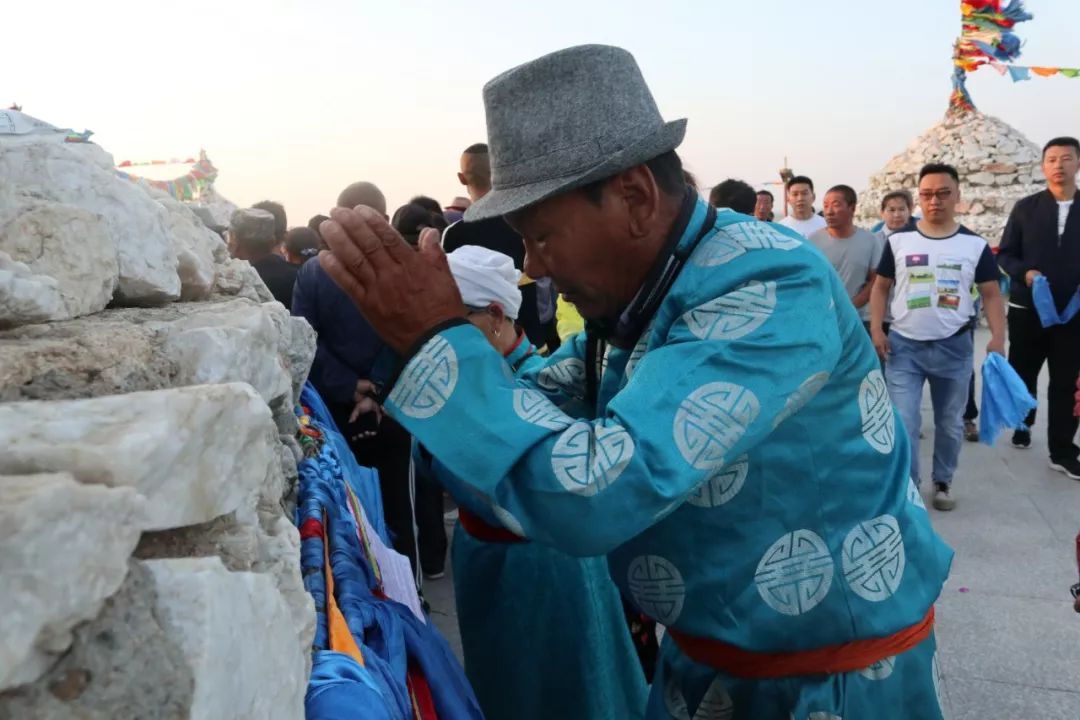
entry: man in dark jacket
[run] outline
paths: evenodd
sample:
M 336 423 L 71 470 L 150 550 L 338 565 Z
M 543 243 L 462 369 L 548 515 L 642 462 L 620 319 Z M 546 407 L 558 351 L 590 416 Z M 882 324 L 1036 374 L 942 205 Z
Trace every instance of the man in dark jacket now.
M 248 261 L 255 269 L 275 299 L 291 310 L 291 302 L 297 271 L 296 267 L 274 252 L 278 243 L 275 230 L 275 219 L 270 212 L 260 209 L 242 209 L 235 211 L 230 221 L 229 234 L 229 253 L 235 258 Z
M 444 252 L 449 253 L 465 245 L 475 245 L 504 254 L 512 258 L 515 266 L 519 271 L 523 269 L 525 250 L 522 238 L 501 217 L 477 222 L 457 222 L 446 230 L 443 240 Z M 549 285 L 538 287 L 537 283 L 524 275 L 521 283 L 522 303 L 519 313 L 518 322 L 533 345 L 541 349 L 546 345 L 557 344 L 553 321 L 553 307 L 547 322 L 542 321 L 538 300 L 538 292 L 550 293 Z M 459 181 L 465 186 L 473 203 L 491 190 L 491 169 L 487 144 L 478 143 L 466 148 L 461 159 Z M 552 302 L 555 298 L 543 298 Z
M 1077 195 L 1076 175 L 1080 167 L 1080 142 L 1069 136 L 1049 141 L 1043 151 L 1042 168 L 1047 180 L 1048 189 L 1020 200 L 1012 211 L 999 248 L 998 263 L 1012 279 L 1008 325 L 1010 340 L 1009 361 L 1035 397 L 1038 377 L 1044 362 L 1049 365 L 1048 440 L 1051 467 L 1080 481 L 1080 452 L 1074 440 L 1079 425 L 1072 412 L 1072 395 L 1080 368 L 1080 314 L 1064 324 L 1043 328 L 1032 298 L 1032 286 L 1038 276 L 1045 276 L 1059 314 L 1063 311 L 1080 286 L 1080 211 L 1074 206 Z M 1012 445 L 1022 448 L 1030 447 L 1030 429 L 1036 415 L 1033 410 L 1025 422 L 1028 427 L 1014 431 Z
M 421 543 L 434 547 L 429 557 L 418 557 L 409 476 L 411 437 L 397 422 L 376 412 L 373 399 L 383 384 L 391 379 L 396 360 L 347 295 L 329 276 L 316 259 L 304 264 L 297 274 L 292 303 L 292 314 L 306 318 L 318 335 L 316 354 L 308 377 L 323 399 L 361 465 L 375 467 L 379 472 L 385 518 L 397 551 L 410 558 L 415 572 L 422 563 L 428 575 L 441 574 L 445 553 L 445 543 Z M 385 201 L 380 190 L 371 183 L 359 182 L 347 187 L 338 198 L 338 206 L 353 207 L 366 204 L 385 216 Z M 445 532 L 439 516 L 437 532 Z

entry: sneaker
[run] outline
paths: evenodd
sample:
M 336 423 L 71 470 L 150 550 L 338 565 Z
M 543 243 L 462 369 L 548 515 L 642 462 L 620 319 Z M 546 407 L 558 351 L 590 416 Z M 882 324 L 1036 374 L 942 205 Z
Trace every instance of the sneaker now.
M 1071 460 L 1051 461 L 1049 466 L 1053 469 L 1063 473 L 1072 479 L 1080 480 L 1080 460 L 1072 459 Z
M 1024 449 L 1030 448 L 1031 444 L 1031 436 L 1029 430 L 1015 430 L 1012 437 L 1012 445 L 1017 448 Z
M 978 442 L 980 438 L 979 430 L 975 422 L 971 420 L 964 420 L 964 439 L 970 442 Z
M 938 482 L 935 486 L 935 490 L 932 503 L 934 508 L 940 511 L 951 511 L 955 506 L 955 500 L 950 497 L 950 493 L 949 486 Z
M 425 571 L 424 576 L 429 580 L 437 580 L 441 579 L 445 577 L 445 571 L 441 571 L 430 573 Z
M 458 521 L 459 517 L 459 510 L 455 508 L 443 513 L 443 518 L 444 524 L 448 526 L 452 526 Z

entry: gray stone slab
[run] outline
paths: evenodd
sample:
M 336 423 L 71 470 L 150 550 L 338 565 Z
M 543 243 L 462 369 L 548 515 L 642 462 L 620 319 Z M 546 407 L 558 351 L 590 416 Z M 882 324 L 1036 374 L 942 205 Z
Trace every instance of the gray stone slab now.
M 986 680 L 1069 692 L 1080 688 L 1080 618 L 1073 612 L 1071 599 L 1065 591 L 1060 601 L 1001 597 L 969 593 L 956 595 L 938 604 L 936 630 L 939 641 L 939 661 L 946 677 L 973 680 Z M 953 705 L 961 706 L 964 693 L 955 688 L 952 693 Z
M 1077 720 L 1080 716 L 1080 694 L 1019 685 L 977 680 L 955 679 L 945 679 L 952 699 L 950 716 L 952 720 L 987 720 L 991 718 L 1001 718 L 1031 720 Z
M 1071 545 L 1056 543 L 1049 546 L 1035 546 L 1025 543 L 1014 548 L 996 546 L 980 547 L 965 543 L 956 553 L 949 579 L 942 594 L 941 603 L 967 599 L 958 597 L 968 593 L 974 601 L 983 596 L 992 596 L 1047 600 L 1056 603 L 1069 598 L 1068 587 L 1077 580 L 1076 562 Z
M 1004 495 L 986 487 L 983 478 L 973 479 L 958 477 L 953 494 L 956 500 L 956 508 L 949 512 L 940 512 L 932 509 L 929 502 L 930 488 L 923 488 L 934 528 L 957 551 L 994 549 L 1006 552 L 1021 548 L 1048 547 L 1058 542 L 1051 527 L 1035 505 L 1026 495 Z
M 1029 491 L 1028 497 L 1047 523 L 1060 543 L 1070 547 L 1080 529 L 1080 483 L 1070 479 L 1059 473 L 1047 470 L 1054 475 L 1053 480 L 1048 487 Z

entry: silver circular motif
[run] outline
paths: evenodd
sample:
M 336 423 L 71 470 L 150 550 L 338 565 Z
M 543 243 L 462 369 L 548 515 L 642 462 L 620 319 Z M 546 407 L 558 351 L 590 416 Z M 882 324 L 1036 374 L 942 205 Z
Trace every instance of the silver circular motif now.
M 800 529 L 786 534 L 777 540 L 762 556 L 755 574 L 755 584 L 760 595 L 769 607 L 784 615 L 796 616 L 807 612 L 817 606 L 828 594 L 834 576 L 834 566 L 825 541 L 816 533 L 807 529 Z
M 760 413 L 760 405 L 755 395 L 749 390 L 741 386 L 725 382 L 715 382 L 701 386 L 683 400 L 676 414 L 673 426 L 674 441 L 684 460 L 696 469 L 712 472 L 723 466 L 726 454 L 742 437 Z
M 455 350 L 448 340 L 437 335 L 423 347 L 410 361 L 389 396 L 388 401 L 394 404 L 407 416 L 419 419 L 426 419 L 434 416 L 444 407 L 455 389 L 458 379 L 458 360 Z
M 902 580 L 906 564 L 906 557 L 899 525 L 895 517 L 885 514 L 859 524 L 850 531 L 844 540 L 842 552 L 842 564 L 845 580 L 858 596 L 870 602 L 881 602 L 892 596 L 898 588 Z
M 595 425 L 582 420 L 574 423 L 560 435 L 552 450 L 552 469 L 560 484 L 571 493 L 593 496 L 615 481 L 631 461 L 635 450 L 632 438 L 624 428 L 618 425 Z
M 693 335 L 703 340 L 731 341 L 741 338 L 755 331 L 771 317 L 776 307 L 776 283 L 752 281 L 731 292 L 709 301 L 685 313 L 681 318 Z
M 675 623 L 681 613 L 685 598 L 685 585 L 681 574 L 675 565 L 663 557 L 654 555 L 645 555 L 635 559 L 630 563 L 627 575 L 628 589 L 637 606 L 647 615 L 658 622 L 669 626 Z
M 862 425 L 862 436 L 874 450 L 882 454 L 887 454 L 893 450 L 895 439 L 895 421 L 892 403 L 888 393 L 886 381 L 879 368 L 870 371 L 859 387 L 859 403 Z

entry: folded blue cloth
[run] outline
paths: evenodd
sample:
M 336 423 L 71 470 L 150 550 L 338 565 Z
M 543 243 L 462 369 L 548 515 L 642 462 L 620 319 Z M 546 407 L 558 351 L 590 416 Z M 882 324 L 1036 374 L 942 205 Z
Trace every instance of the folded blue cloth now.
M 1032 289 L 1032 295 L 1034 304 L 1042 325 L 1045 328 L 1055 325 L 1068 323 L 1080 310 L 1080 287 L 1072 296 L 1064 311 L 1059 314 L 1052 296 L 1050 286 L 1045 276 L 1039 275 L 1034 278 Z
M 987 445 L 993 445 L 998 434 L 1005 429 L 1023 428 L 1026 415 L 1037 406 L 1037 402 L 1031 395 L 1023 381 L 1003 356 L 997 353 L 990 353 L 982 365 L 982 399 L 980 411 L 980 440 Z

